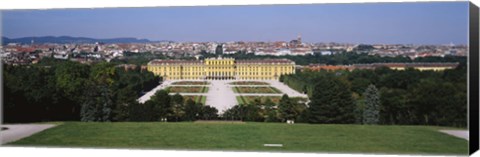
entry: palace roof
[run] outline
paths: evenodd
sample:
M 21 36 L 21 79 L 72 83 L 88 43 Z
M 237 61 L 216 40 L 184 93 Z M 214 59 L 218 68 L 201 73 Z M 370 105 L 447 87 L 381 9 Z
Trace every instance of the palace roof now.
M 276 64 L 274 63 L 281 64 L 294 64 L 294 62 L 288 59 L 254 59 L 250 60 L 236 60 L 236 63 L 239 64 Z
M 288 59 L 252 59 L 250 60 L 236 60 L 235 63 L 238 64 L 295 64 L 294 62 Z M 155 59 L 157 60 L 153 60 L 148 63 L 150 65 L 175 65 L 180 64 L 178 65 L 189 64 L 202 64 L 205 62 L 198 60 L 187 60 L 167 59 Z
M 155 60 L 153 60 L 148 63 L 150 65 L 161 65 L 178 64 L 203 64 L 203 61 L 195 60 L 178 60 L 174 59 L 176 60 L 168 59 L 165 60 L 159 59 Z

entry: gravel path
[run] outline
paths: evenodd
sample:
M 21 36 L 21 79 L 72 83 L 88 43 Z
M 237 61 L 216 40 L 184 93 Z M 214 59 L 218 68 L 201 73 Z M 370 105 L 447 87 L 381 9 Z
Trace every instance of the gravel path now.
M 226 110 L 236 105 L 237 103 L 236 99 L 235 94 L 231 88 L 231 86 L 227 84 L 231 81 L 221 80 L 213 80 L 209 82 L 211 85 L 209 90 L 207 94 L 206 102 L 206 106 L 207 105 L 217 108 L 219 112 L 219 114 L 221 114 Z
M 465 140 L 469 140 L 469 134 L 468 130 L 441 130 L 439 131 L 456 137 L 457 137 L 465 139 Z
M 2 127 L 7 127 L 8 129 L 0 132 L 0 140 L 2 145 L 8 143 L 19 140 L 23 138 L 27 137 L 44 130 L 56 126 L 52 124 L 13 124 L 11 125 L 0 125 Z
M 208 85 L 174 85 L 170 84 L 169 86 L 174 87 L 197 87 L 210 86 Z
M 289 87 L 281 82 L 274 80 L 269 80 L 265 82 L 272 84 L 270 85 L 278 89 L 283 93 L 288 95 L 290 97 L 303 97 L 307 98 L 308 96 L 305 94 L 303 94 Z
M 233 87 L 269 87 L 272 85 L 230 85 Z
M 163 89 L 167 87 L 172 83 L 174 82 L 170 81 L 166 80 L 168 81 L 163 81 L 163 83 L 159 85 L 139 98 L 137 101 L 141 103 L 143 103 L 150 99 L 150 97 L 154 95 L 157 90 L 159 90 Z
M 185 96 L 208 96 L 208 93 L 179 93 L 180 95 Z M 169 95 L 174 95 L 177 93 L 169 93 Z
M 235 93 L 236 96 L 279 96 L 279 97 L 283 96 L 283 93 L 277 93 L 279 94 L 273 93 Z M 289 97 L 291 97 L 290 95 Z
M 208 80 L 209 84 L 207 85 L 171 85 L 175 82 L 186 81 L 191 81 L 189 80 L 176 80 L 174 81 L 165 81 L 161 84 L 138 99 L 139 103 L 143 103 L 148 100 L 158 90 L 164 89 L 170 86 L 208 86 L 210 90 L 206 93 L 180 93 L 178 94 L 189 96 L 206 96 L 206 104 L 216 108 L 219 110 L 219 113 L 223 113 L 227 109 L 232 107 L 237 104 L 236 96 L 281 96 L 286 93 L 290 97 L 302 97 L 306 98 L 308 95 L 297 92 L 286 85 L 278 81 L 274 80 Z M 267 93 L 234 93 L 231 88 L 236 86 L 247 87 L 247 86 L 254 87 L 266 87 L 271 86 L 276 88 L 282 92 L 281 94 Z M 230 85 L 229 83 L 235 82 L 237 81 L 251 81 L 266 82 L 271 85 Z M 174 95 L 176 93 L 170 93 L 170 95 Z

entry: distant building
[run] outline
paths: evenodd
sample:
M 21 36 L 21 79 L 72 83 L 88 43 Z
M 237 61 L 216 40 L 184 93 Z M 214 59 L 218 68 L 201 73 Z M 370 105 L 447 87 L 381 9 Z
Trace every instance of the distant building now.
M 458 63 L 375 63 L 371 65 L 375 67 L 375 68 L 385 66 L 385 67 L 389 67 L 390 69 L 399 70 L 404 70 L 408 68 L 413 68 L 422 71 L 426 70 L 441 71 L 448 69 L 454 69 L 460 64 Z
M 53 58 L 54 57 L 56 59 L 64 59 L 65 60 L 69 58 L 69 55 L 67 54 L 54 54 Z
M 320 55 L 331 55 L 334 54 L 330 51 L 322 51 L 321 50 Z
M 147 69 L 157 75 L 161 76 L 166 80 L 202 80 L 206 79 L 211 80 L 226 80 L 230 79 L 243 80 L 278 80 L 281 75 L 290 74 L 295 73 L 295 64 L 293 61 L 286 59 L 273 59 L 251 60 L 236 60 L 233 58 L 220 58 L 210 58 L 203 60 L 154 60 L 149 62 Z

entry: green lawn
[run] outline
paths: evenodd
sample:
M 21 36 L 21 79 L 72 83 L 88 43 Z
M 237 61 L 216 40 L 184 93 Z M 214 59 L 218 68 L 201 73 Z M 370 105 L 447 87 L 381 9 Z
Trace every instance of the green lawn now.
M 209 89 L 209 88 L 205 86 L 205 87 L 202 88 L 202 93 L 207 93 Z
M 206 103 L 206 96 L 202 96 L 201 98 L 201 102 L 204 106 Z
M 236 96 L 237 103 L 240 104 L 245 104 L 246 103 L 243 97 L 241 96 Z
M 186 149 L 201 150 L 235 150 L 258 151 L 280 151 L 313 152 L 353 153 L 422 154 L 446 154 L 467 155 L 468 141 L 441 133 L 437 131 L 438 127 L 416 126 L 373 126 L 351 125 L 323 125 L 300 124 L 289 125 L 281 123 L 248 123 L 244 124 L 234 123 L 193 123 L 189 122 L 175 123 L 162 123 L 158 122 L 146 123 L 130 123 L 126 122 L 118 123 L 99 123 L 65 122 L 65 123 L 8 145 L 27 146 L 56 146 L 79 147 L 124 148 Z M 283 147 L 264 147 L 263 144 L 283 144 Z

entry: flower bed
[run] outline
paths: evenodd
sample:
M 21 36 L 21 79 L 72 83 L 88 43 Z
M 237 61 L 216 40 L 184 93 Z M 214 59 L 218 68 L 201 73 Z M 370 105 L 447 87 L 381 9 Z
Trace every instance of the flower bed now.
M 168 87 L 167 90 L 170 93 L 206 93 L 208 91 L 208 87 Z
M 281 93 L 281 91 L 273 87 L 233 87 L 235 93 Z
M 172 85 L 208 85 L 209 83 L 205 81 L 182 81 L 178 82 L 173 82 Z
M 256 81 L 237 81 L 239 82 L 235 82 L 229 83 L 232 85 L 269 85 L 269 83 Z

